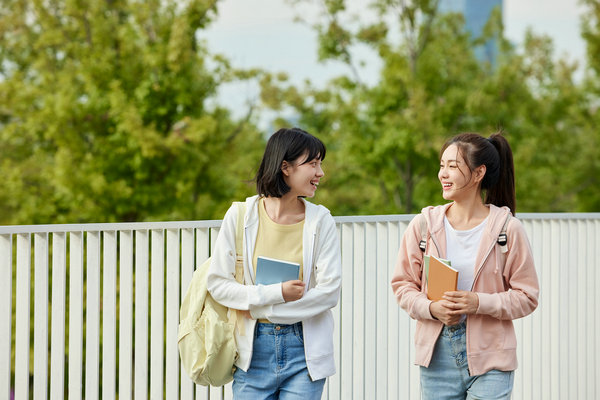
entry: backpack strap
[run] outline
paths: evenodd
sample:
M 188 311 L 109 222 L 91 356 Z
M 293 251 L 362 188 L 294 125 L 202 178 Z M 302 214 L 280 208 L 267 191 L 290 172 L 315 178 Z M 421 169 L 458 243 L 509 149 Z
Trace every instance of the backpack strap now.
M 237 257 L 243 257 L 243 241 L 244 221 L 246 210 L 246 206 L 245 202 L 237 202 L 238 212 L 236 231 L 236 253 Z
M 507 235 L 506 233 L 508 224 L 510 220 L 511 216 L 510 212 L 507 216 L 502 228 L 501 232 L 498 237 L 497 243 L 500 245 L 502 253 L 506 253 L 508 251 L 507 242 Z
M 236 252 L 235 275 L 235 279 L 239 284 L 244 284 L 243 246 L 244 222 L 246 211 L 246 206 L 245 202 L 236 202 L 238 209 L 238 213 L 236 227 L 236 233 L 235 242 Z M 237 310 L 230 310 L 229 315 L 229 323 L 236 327 L 240 335 L 244 336 L 245 334 L 244 318 L 239 316 Z
M 422 212 L 419 216 L 419 224 L 421 236 L 421 239 L 419 243 L 419 246 L 422 252 L 424 253 L 426 249 L 427 237 L 427 222 Z
M 246 210 L 246 206 L 245 202 L 235 202 L 238 208 L 238 212 L 236 230 L 235 244 L 236 248 L 236 260 L 235 279 L 240 283 L 244 284 L 243 273 L 243 245 L 244 223 L 245 216 Z

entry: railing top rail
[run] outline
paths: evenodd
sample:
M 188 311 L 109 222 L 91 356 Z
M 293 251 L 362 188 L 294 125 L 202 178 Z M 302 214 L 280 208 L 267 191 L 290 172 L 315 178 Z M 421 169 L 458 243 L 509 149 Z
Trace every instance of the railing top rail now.
M 596 213 L 516 213 L 517 218 L 524 220 L 539 220 L 543 219 L 566 220 L 583 220 L 596 219 L 600 220 L 600 212 Z M 409 221 L 417 214 L 388 214 L 390 215 L 339 216 L 334 218 L 337 223 L 348 223 L 371 222 L 394 222 L 398 221 L 402 222 Z
M 29 233 L 61 232 L 102 231 L 116 231 L 139 230 L 166 229 L 180 229 L 209 228 L 220 227 L 222 220 L 203 220 L 201 221 L 177 221 L 155 222 L 132 222 L 110 223 L 93 223 L 71 224 L 26 225 L 14 225 L 0 226 L 0 234 Z
M 61 232 L 116 231 L 138 230 L 171 229 L 218 228 L 221 224 L 221 220 L 203 220 L 199 221 L 131 222 L 105 223 L 59 224 L 37 225 L 12 225 L 0 226 L 0 234 L 39 233 Z M 339 216 L 334 217 L 336 223 L 367 223 L 390 222 L 409 222 L 416 214 L 391 214 L 389 215 L 373 215 Z M 540 220 L 544 219 L 563 220 L 584 220 L 595 219 L 600 220 L 600 213 L 517 213 L 518 218 L 524 220 Z

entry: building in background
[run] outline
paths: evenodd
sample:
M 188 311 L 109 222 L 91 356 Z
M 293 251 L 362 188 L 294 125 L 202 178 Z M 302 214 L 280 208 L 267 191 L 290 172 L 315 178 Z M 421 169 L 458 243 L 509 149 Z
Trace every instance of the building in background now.
M 471 34 L 474 39 L 481 36 L 483 29 L 489 18 L 494 8 L 498 7 L 502 13 L 503 0 L 440 0 L 439 5 L 439 11 L 442 13 L 451 13 L 449 12 L 461 13 L 464 15 L 466 28 Z M 483 45 L 475 48 L 474 53 L 478 60 L 482 62 L 489 62 L 491 66 L 495 66 L 498 53 L 498 44 L 496 40 L 490 39 Z

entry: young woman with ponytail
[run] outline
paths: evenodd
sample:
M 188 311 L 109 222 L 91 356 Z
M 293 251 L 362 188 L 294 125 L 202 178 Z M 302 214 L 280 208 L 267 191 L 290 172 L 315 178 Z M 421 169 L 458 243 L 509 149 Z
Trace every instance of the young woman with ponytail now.
M 410 223 L 403 237 L 391 283 L 393 291 L 400 305 L 410 316 L 418 321 L 415 334 L 416 364 L 421 366 L 421 399 L 510 399 L 513 385 L 513 372 L 517 366 L 516 349 L 517 345 L 512 320 L 528 315 L 537 308 L 539 287 L 530 246 L 522 224 L 514 217 L 516 202 L 512 151 L 506 139 L 498 132 L 487 138 L 471 133 L 463 133 L 448 140 L 441 149 L 439 177 L 444 199 L 452 202 L 439 206 L 427 207 Z M 457 291 L 446 292 L 442 300 L 432 301 L 427 298 L 427 288 L 423 270 L 424 253 L 449 260 L 452 266 L 459 271 Z M 420 248 L 421 234 L 421 217 L 428 223 L 425 251 Z M 503 246 L 497 242 L 504 226 L 508 242 Z

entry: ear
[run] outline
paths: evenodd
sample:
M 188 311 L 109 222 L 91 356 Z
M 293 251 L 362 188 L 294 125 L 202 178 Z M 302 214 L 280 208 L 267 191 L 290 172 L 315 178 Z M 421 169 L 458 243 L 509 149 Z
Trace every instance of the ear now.
M 282 173 L 286 176 L 289 176 L 290 168 L 290 164 L 286 161 L 285 160 L 282 162 L 281 169 Z
M 479 183 L 482 181 L 484 177 L 487 170 L 486 166 L 485 165 L 481 165 L 474 170 L 474 177 L 476 182 Z

